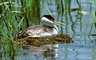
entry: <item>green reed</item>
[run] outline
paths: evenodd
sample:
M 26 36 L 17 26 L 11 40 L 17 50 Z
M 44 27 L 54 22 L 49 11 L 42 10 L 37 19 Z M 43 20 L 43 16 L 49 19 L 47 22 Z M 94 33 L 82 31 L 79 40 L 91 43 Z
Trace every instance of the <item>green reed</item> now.
M 96 0 L 94 0 L 94 4 L 96 5 Z
M 76 25 L 77 21 L 79 19 L 80 22 L 80 30 L 82 32 L 82 14 L 80 14 L 80 12 L 83 9 L 81 8 L 81 3 L 78 0 L 76 0 L 76 3 L 74 3 L 78 5 L 78 7 L 75 8 L 71 8 L 72 0 L 60 0 L 58 1 L 58 0 L 56 0 L 56 3 L 57 3 L 57 9 L 58 11 L 57 12 L 58 12 L 58 17 L 62 17 L 57 19 L 57 20 L 61 21 L 62 23 L 65 23 L 65 30 L 63 30 L 64 28 L 63 27 L 61 27 L 61 33 L 63 33 L 63 31 L 66 31 L 64 33 L 68 34 L 68 30 L 69 30 L 69 24 L 71 26 L 71 29 L 73 31 L 74 34 L 73 35 L 75 35 L 76 34 L 76 31 L 75 31 L 75 25 Z M 76 15 L 76 20 L 75 21 L 73 21 L 73 18 L 71 12 L 78 11 Z M 71 25 L 70 24 L 71 24 Z
M 92 21 L 90 29 L 89 36 L 91 35 L 91 31 L 92 31 L 94 24 L 95 26 L 96 20 L 96 10 L 94 10 L 92 14 Z
M 26 27 L 27 27 L 34 24 L 39 24 L 40 14 L 40 1 L 38 0 L 39 1 L 31 0 L 25 1 L 21 0 L 18 2 L 15 1 L 15 2 L 11 0 L 12 1 L 5 1 L 1 0 L 0 2 L 0 6 L 1 10 L 0 10 L 2 13 L 0 15 L 0 24 L 1 22 L 0 27 L 1 28 L 0 31 L 2 33 L 0 33 L 2 37 L 6 38 L 4 39 L 9 38 L 15 39 L 14 38 L 15 34 L 20 30 L 25 28 Z M 18 4 L 19 3 L 21 4 Z
M 95 58 L 96 54 L 96 49 L 93 50 L 94 53 L 94 57 L 93 55 L 94 60 L 96 60 L 96 56 Z
M 62 17 L 60 18 L 57 18 L 58 21 L 60 19 L 60 22 L 64 23 L 65 22 L 66 26 L 65 24 L 66 29 L 65 27 L 66 31 L 67 34 L 68 32 L 68 20 L 67 16 L 68 14 L 66 13 L 69 13 L 71 4 L 71 0 L 58 0 L 60 1 L 56 0 L 57 6 L 57 11 L 58 9 L 57 13 L 58 11 L 58 17 Z M 64 30 L 63 29 L 65 28 L 61 27 L 61 32 L 62 34 Z M 64 21 L 65 18 L 66 21 Z
M 25 28 L 34 24 L 39 24 L 40 14 L 40 1 L 38 0 L 34 1 L 36 0 L 25 0 L 27 1 L 23 0 L 18 1 L 16 0 L 0 0 L 0 45 L 1 49 L 0 47 L 0 52 L 3 52 L 1 53 L 5 55 L 2 55 L 6 57 L 4 59 L 6 60 L 7 57 L 9 57 L 12 59 L 10 60 L 15 60 L 15 59 L 14 55 L 15 57 L 17 53 L 15 52 L 19 50 L 19 48 L 17 48 L 18 44 L 18 43 L 15 38 L 16 33 L 21 30 Z M 2 58 L 3 60 L 3 57 Z
M 65 14 L 66 26 L 66 33 L 68 33 L 68 29 L 69 21 L 72 21 L 71 18 L 69 20 L 68 16 L 71 17 L 70 13 L 71 7 L 71 0 L 65 0 L 64 3 L 65 10 Z
M 45 10 L 47 10 L 50 15 L 52 15 L 52 13 L 48 8 L 48 4 L 54 0 L 47 0 L 47 3 L 46 0 L 42 0 L 43 4 L 42 5 L 43 7 L 40 6 L 40 0 L 18 0 L 20 1 L 16 0 L 0 0 L 0 44 L 1 42 L 5 44 L 1 45 L 0 46 L 0 47 L 4 49 L 4 51 L 3 49 L 5 55 L 9 54 L 7 55 L 11 57 L 14 59 L 14 55 L 16 55 L 16 51 L 15 53 L 16 49 L 16 44 L 18 44 L 15 39 L 15 36 L 17 32 L 29 26 L 39 24 L 40 16 L 40 11 Z M 83 15 L 79 14 L 79 11 L 81 11 L 81 3 L 78 2 L 78 0 L 76 0 L 79 7 L 80 8 L 71 9 L 71 2 L 72 4 L 71 0 L 58 0 L 54 1 L 57 3 L 58 20 L 57 18 L 58 21 L 60 16 L 61 17 L 60 22 L 64 23 L 66 24 L 65 29 L 67 34 L 68 33 L 68 29 L 69 21 L 71 21 L 72 25 L 71 24 L 71 28 L 75 35 L 75 23 L 77 23 L 77 20 L 80 19 L 80 32 L 82 29 L 82 19 L 81 21 L 82 16 Z M 70 12 L 74 10 L 78 10 L 77 16 L 76 14 L 76 16 L 77 18 L 75 22 L 73 22 L 72 17 Z M 95 11 L 93 14 L 92 20 L 92 24 L 90 29 L 90 33 L 88 34 L 91 34 L 92 28 L 95 20 L 94 19 L 95 16 L 94 15 Z M 61 27 L 61 32 L 65 31 L 63 29 L 65 28 Z M 95 0 L 93 1 L 96 2 Z M 65 22 L 64 20 L 65 18 Z
M 26 8 L 26 16 L 27 16 L 27 18 L 29 20 L 29 22 L 31 22 L 30 24 L 32 23 L 33 25 L 35 24 L 36 25 L 36 24 L 39 24 L 39 20 L 40 20 L 40 0 L 36 0 L 36 1 L 35 0 L 29 0 L 29 1 L 26 1 L 26 6 L 28 7 Z M 28 5 L 27 5 L 28 4 Z

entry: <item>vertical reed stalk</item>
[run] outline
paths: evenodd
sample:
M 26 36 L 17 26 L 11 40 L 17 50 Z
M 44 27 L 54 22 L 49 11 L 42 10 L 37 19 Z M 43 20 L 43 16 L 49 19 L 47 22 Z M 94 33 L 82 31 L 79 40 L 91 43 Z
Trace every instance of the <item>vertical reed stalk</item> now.
M 96 13 L 95 15 L 96 11 L 95 9 L 93 12 L 92 18 L 92 22 L 89 34 L 90 37 L 93 26 L 95 23 L 96 17 Z
M 40 0 L 35 0 L 37 1 L 33 0 L 30 2 L 30 6 L 27 7 L 27 13 L 26 11 L 29 22 L 31 22 L 36 25 L 37 24 L 39 24 L 40 16 Z

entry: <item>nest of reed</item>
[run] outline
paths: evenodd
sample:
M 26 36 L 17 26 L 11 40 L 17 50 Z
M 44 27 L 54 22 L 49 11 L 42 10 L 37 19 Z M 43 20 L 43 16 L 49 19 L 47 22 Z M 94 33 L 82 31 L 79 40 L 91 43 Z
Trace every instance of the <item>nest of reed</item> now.
M 74 42 L 70 36 L 66 34 L 58 34 L 56 37 L 52 38 L 35 38 L 29 37 L 25 39 L 18 39 L 19 42 L 21 42 L 26 45 L 39 46 L 49 44 L 53 44 L 62 43 L 60 44 L 65 43 L 73 43 Z

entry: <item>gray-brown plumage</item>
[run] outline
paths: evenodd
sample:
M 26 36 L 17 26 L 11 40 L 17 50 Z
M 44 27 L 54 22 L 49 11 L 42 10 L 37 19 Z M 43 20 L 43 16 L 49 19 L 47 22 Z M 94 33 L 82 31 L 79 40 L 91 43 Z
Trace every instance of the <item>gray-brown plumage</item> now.
M 36 25 L 36 26 L 31 26 L 31 27 L 26 28 L 26 29 L 22 30 L 19 33 L 17 33 L 17 36 L 16 36 L 17 38 L 24 38 L 30 36 L 30 37 L 42 37 L 43 38 L 43 37 L 49 37 L 50 36 L 51 37 L 52 35 L 55 35 L 55 33 L 53 32 L 53 28 L 48 26 L 39 26 L 39 25 Z M 46 34 L 49 34 L 46 36 Z M 50 34 L 50 33 L 52 33 Z M 48 36 L 49 35 L 49 36 Z
M 53 37 L 57 35 L 58 34 L 58 30 L 56 26 L 57 25 L 54 25 L 53 21 L 54 23 L 54 18 L 52 16 L 48 15 L 44 15 L 43 17 L 42 15 L 41 21 L 42 25 L 31 26 L 25 29 L 20 31 L 20 32 L 16 34 L 16 38 L 21 39 L 19 38 L 32 37 L 37 37 L 41 38 L 48 37 Z

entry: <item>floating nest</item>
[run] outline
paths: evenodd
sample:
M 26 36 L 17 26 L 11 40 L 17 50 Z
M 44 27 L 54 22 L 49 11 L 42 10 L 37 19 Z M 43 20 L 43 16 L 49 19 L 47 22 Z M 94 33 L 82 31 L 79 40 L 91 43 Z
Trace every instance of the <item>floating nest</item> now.
M 25 39 L 18 39 L 18 41 L 22 41 L 24 43 L 22 44 L 28 45 L 39 46 L 48 44 L 52 44 L 63 43 L 72 43 L 73 42 L 72 38 L 68 35 L 64 34 L 58 34 L 56 37 L 52 38 L 35 38 L 29 37 Z

